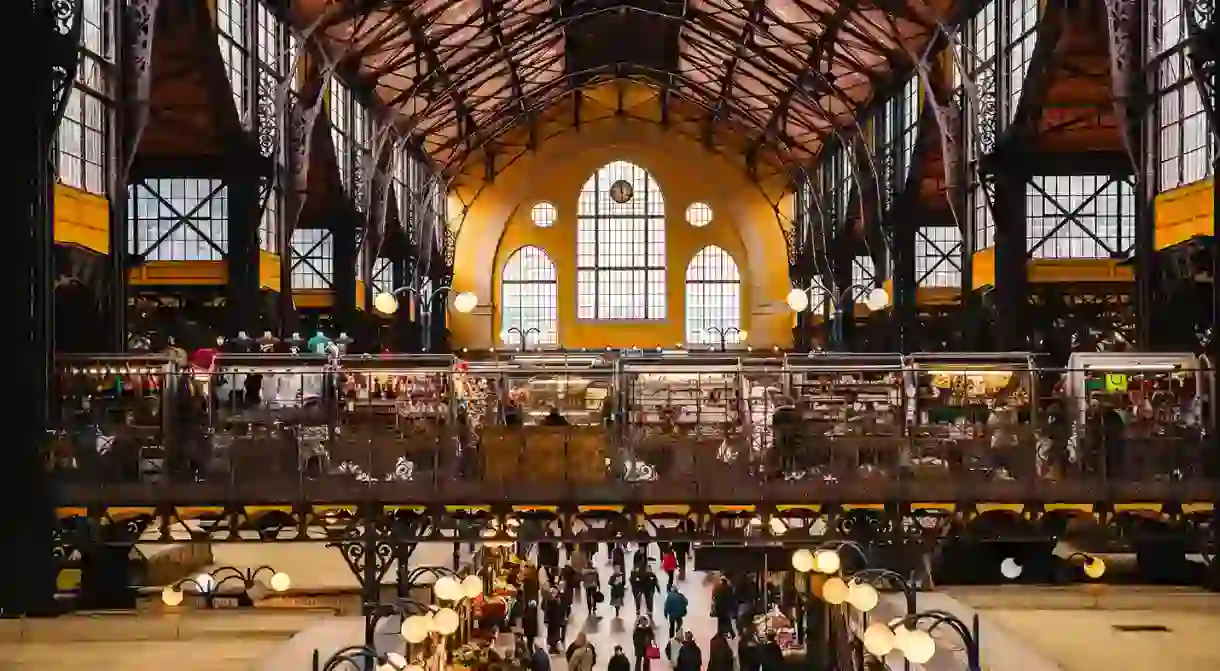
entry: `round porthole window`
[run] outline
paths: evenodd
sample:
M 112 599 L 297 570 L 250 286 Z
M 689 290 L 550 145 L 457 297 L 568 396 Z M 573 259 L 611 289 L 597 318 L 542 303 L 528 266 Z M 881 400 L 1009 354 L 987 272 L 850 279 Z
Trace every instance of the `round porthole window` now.
M 554 224 L 557 218 L 557 210 L 551 203 L 543 201 L 534 205 L 531 211 L 531 218 L 533 223 L 537 226 L 543 228 L 549 228 Z
M 705 203 L 697 202 L 690 205 L 686 211 L 686 220 L 692 226 L 697 227 L 701 227 L 705 226 L 711 222 L 713 217 L 713 212 L 711 207 Z

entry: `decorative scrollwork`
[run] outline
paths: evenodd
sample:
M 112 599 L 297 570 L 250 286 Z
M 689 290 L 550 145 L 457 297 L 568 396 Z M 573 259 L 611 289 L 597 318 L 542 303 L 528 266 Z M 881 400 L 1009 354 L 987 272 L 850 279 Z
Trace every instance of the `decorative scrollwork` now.
M 35 10 L 42 19 L 46 27 L 44 34 L 35 38 L 43 40 L 50 56 L 50 98 L 48 125 L 50 131 L 57 129 L 64 113 L 78 68 L 81 33 L 83 0 L 43 0 L 35 3 Z M 52 138 L 55 133 L 49 132 L 46 137 Z
M 997 137 L 997 92 L 994 68 L 989 68 L 980 73 L 978 81 L 978 108 L 975 112 L 976 125 L 980 147 L 983 153 L 989 153 L 995 149 Z
M 371 544 L 373 549 L 371 558 L 368 551 L 369 543 L 364 539 L 358 539 L 336 541 L 328 543 L 328 547 L 337 547 L 340 551 L 346 564 L 357 580 L 363 584 L 368 566 L 368 562 L 372 560 L 375 564 L 375 576 L 378 583 L 385 577 L 395 557 L 395 544 L 388 541 L 377 539 Z
M 278 82 L 270 71 L 262 70 L 259 74 L 256 100 L 257 112 L 257 141 L 261 155 L 268 158 L 278 155 L 278 130 L 281 125 L 277 103 Z

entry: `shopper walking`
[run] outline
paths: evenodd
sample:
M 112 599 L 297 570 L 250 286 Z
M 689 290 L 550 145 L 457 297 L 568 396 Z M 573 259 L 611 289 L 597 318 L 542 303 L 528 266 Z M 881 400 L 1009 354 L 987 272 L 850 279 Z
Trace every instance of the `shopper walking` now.
M 626 655 L 621 645 L 616 645 L 613 654 L 608 663 L 607 671 L 632 671 L 631 666 L 631 662 Z
M 737 605 L 735 593 L 727 577 L 722 576 L 713 589 L 712 598 L 712 611 L 717 620 L 717 633 L 724 634 L 730 638 L 735 637 L 733 623 L 737 613 Z
M 663 607 L 663 613 L 669 622 L 669 636 L 672 638 L 682 631 L 683 622 L 688 610 L 688 599 L 672 585 L 669 588 Z
M 609 580 L 610 596 L 610 602 L 615 611 L 615 618 L 620 617 L 620 612 L 625 600 L 627 579 L 621 568 L 616 566 L 612 575 Z
M 679 649 L 675 671 L 701 671 L 702 665 L 702 652 L 696 643 L 692 632 L 686 631 Z
M 667 577 L 667 590 L 674 588 L 675 574 L 678 568 L 678 564 L 677 559 L 672 549 L 666 551 L 662 556 L 662 568 Z
M 733 651 L 727 639 L 723 634 L 718 633 L 710 639 L 707 671 L 734 671 L 734 656 Z M 744 663 L 741 671 L 745 671 Z
M 640 616 L 637 621 L 632 636 L 633 646 L 635 658 L 634 671 L 649 671 L 651 660 L 660 656 L 651 622 L 647 616 Z

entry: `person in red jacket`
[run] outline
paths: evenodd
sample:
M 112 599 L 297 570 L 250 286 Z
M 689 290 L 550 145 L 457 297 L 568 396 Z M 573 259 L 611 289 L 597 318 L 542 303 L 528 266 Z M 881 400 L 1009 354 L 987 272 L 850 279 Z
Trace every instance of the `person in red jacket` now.
M 667 575 L 667 591 L 674 587 L 675 573 L 678 568 L 678 564 L 677 559 L 672 549 L 667 549 L 662 557 L 662 568 Z

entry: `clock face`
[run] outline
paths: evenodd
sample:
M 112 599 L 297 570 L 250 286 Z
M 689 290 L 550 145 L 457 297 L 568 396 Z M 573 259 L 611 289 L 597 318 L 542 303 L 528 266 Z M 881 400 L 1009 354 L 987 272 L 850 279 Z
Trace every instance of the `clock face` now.
M 631 200 L 633 196 L 633 186 L 628 182 L 624 180 L 618 180 L 611 185 L 609 193 L 612 199 L 617 203 L 622 204 Z

